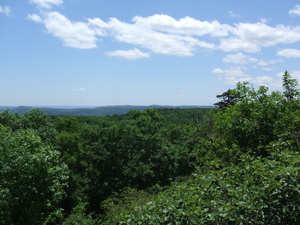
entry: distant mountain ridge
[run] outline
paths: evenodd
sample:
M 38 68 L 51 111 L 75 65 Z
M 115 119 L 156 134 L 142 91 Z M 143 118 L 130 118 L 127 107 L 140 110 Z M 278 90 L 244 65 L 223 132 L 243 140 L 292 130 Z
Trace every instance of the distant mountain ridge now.
M 148 108 L 155 108 L 159 109 L 164 108 L 178 108 L 182 109 L 197 108 L 211 108 L 214 106 L 198 106 L 192 105 L 188 106 L 184 105 L 180 106 L 156 105 L 142 106 L 128 105 L 118 105 L 114 106 L 110 106 L 88 107 L 80 107 L 76 108 L 76 107 L 61 106 L 61 108 L 57 107 L 42 107 L 22 106 L 12 107 L 0 106 L 0 111 L 9 110 L 14 113 L 24 114 L 24 113 L 28 112 L 34 108 L 38 108 L 42 110 L 49 115 L 63 115 L 84 116 L 100 116 L 111 115 L 118 114 L 116 115 L 124 114 L 132 110 L 136 110 L 143 111 Z

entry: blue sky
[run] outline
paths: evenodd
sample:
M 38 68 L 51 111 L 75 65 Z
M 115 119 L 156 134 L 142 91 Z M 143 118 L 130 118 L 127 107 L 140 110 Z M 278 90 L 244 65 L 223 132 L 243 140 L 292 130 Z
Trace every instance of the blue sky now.
M 243 1 L 239 0 L 187 0 L 183 1 L 165 0 L 43 0 L 0 0 L 0 105 L 7 106 L 29 105 L 34 106 L 71 106 L 134 105 L 210 105 L 219 100 L 215 96 L 233 87 L 240 81 L 248 81 L 255 86 L 264 85 L 273 90 L 280 90 L 282 73 L 287 69 L 295 78 L 300 79 L 300 5 L 298 1 L 286 0 Z

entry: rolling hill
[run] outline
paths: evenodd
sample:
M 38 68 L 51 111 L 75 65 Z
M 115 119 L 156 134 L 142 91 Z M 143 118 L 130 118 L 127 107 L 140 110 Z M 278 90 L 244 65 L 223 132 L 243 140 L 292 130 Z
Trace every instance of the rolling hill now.
M 166 108 L 178 108 L 182 109 L 197 108 L 210 108 L 214 106 L 167 106 L 155 105 L 145 106 L 123 105 L 118 105 L 116 106 L 102 106 L 90 108 L 91 107 L 64 107 L 62 106 L 61 108 L 55 107 L 40 107 L 24 106 L 12 107 L 0 106 L 0 111 L 10 110 L 10 111 L 14 113 L 18 113 L 22 115 L 27 112 L 34 108 L 39 108 L 43 110 L 46 114 L 51 115 L 62 115 L 85 116 L 100 116 L 111 115 L 118 114 L 116 115 L 124 114 L 132 110 L 138 110 L 142 111 L 148 108 L 155 108 L 159 109 Z

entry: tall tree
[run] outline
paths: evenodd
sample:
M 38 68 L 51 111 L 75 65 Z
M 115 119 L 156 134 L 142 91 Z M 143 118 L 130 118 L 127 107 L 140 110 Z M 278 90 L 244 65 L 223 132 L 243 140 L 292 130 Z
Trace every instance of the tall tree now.
M 297 89 L 298 83 L 297 79 L 293 79 L 291 75 L 288 71 L 285 71 L 284 75 L 283 76 L 283 82 L 282 82 L 284 90 L 283 95 L 284 93 L 285 98 L 289 101 L 290 101 L 298 97 L 299 97 L 299 92 L 300 94 L 298 87 Z

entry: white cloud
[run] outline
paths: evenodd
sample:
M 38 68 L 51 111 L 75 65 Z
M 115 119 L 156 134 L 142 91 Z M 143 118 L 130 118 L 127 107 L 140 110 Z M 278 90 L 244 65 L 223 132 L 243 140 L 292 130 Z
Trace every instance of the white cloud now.
M 285 50 L 278 51 L 277 54 L 279 56 L 281 56 L 289 58 L 300 58 L 300 50 L 294 49 L 283 49 Z
M 228 70 L 223 70 L 219 68 L 217 68 L 212 70 L 213 73 L 222 74 L 223 74 L 223 78 L 227 84 L 235 84 L 239 82 L 245 82 L 243 81 L 249 82 L 253 84 L 261 86 L 261 85 L 266 86 L 272 85 L 272 84 L 274 81 L 274 79 L 268 76 L 261 76 L 255 77 L 247 74 L 243 72 L 244 71 L 240 68 L 235 68 Z
M 112 18 L 107 22 L 105 22 L 99 18 L 87 19 L 87 22 L 73 22 L 58 12 L 44 12 L 41 16 L 34 14 L 28 15 L 28 19 L 40 23 L 44 24 L 48 32 L 62 40 L 65 46 L 85 49 L 92 48 L 96 48 L 97 36 L 109 36 L 121 42 L 130 44 L 148 49 L 158 54 L 184 56 L 193 56 L 194 51 L 198 48 L 212 49 L 216 49 L 215 45 L 198 39 L 189 35 L 161 32 L 154 29 L 148 23 L 142 23 L 135 17 L 136 23 L 128 23 L 120 21 L 116 18 Z
M 252 77 L 250 80 L 251 83 L 261 86 L 271 86 L 269 85 L 273 86 L 274 84 L 273 85 L 274 79 L 272 77 L 268 76 L 260 76 L 258 77 Z
M 260 19 L 261 23 L 267 24 L 270 20 L 266 18 L 262 18 Z
M 234 33 L 242 40 L 253 43 L 257 45 L 266 47 L 267 46 L 271 46 L 280 43 L 291 43 L 295 42 L 300 41 L 300 27 L 290 28 L 292 27 L 281 25 L 277 25 L 276 27 L 272 27 L 267 25 L 263 23 L 256 23 L 252 24 L 248 23 L 240 23 Z
M 38 23 L 42 23 L 43 21 L 41 17 L 39 15 L 35 14 L 29 14 L 27 17 L 27 19 L 31 20 Z
M 230 11 L 228 12 L 230 16 L 230 17 L 235 18 L 240 18 L 243 17 L 239 14 L 232 12 L 234 11 Z
M 264 60 L 260 60 L 258 63 L 259 66 L 267 66 L 270 64 Z
M 289 73 L 292 75 L 292 77 L 296 79 L 300 82 L 300 70 L 296 71 L 293 71 Z M 281 75 L 282 78 L 282 74 L 284 74 L 283 72 Z
M 214 46 L 204 42 L 190 36 L 164 33 L 156 31 L 150 28 L 145 24 L 138 23 L 132 24 L 126 23 L 119 20 L 115 18 L 111 18 L 109 22 L 107 23 L 110 34 L 112 36 L 118 41 L 126 43 L 140 46 L 151 50 L 156 53 L 161 54 L 167 55 L 188 56 L 193 56 L 193 52 L 196 48 L 196 46 L 206 47 L 210 48 Z
M 265 66 L 272 65 L 277 63 L 281 63 L 283 61 L 279 60 L 271 60 L 267 61 L 263 60 L 259 60 L 258 65 L 261 66 Z
M 58 12 L 50 12 L 43 14 L 42 18 L 36 14 L 28 15 L 28 19 L 36 22 L 43 23 L 49 33 L 56 37 L 60 38 L 65 46 L 77 48 L 86 49 L 97 48 L 96 42 L 97 40 L 96 34 L 98 33 L 87 24 L 82 22 L 73 22 L 68 19 L 64 16 Z
M 264 47 L 271 46 L 282 43 L 294 43 L 300 41 L 300 26 L 294 27 L 279 25 L 273 27 L 261 22 L 255 23 L 240 23 L 233 26 L 225 24 L 221 24 L 217 21 L 202 21 L 194 19 L 190 17 L 185 17 L 177 20 L 167 15 L 160 15 L 156 14 L 148 17 L 134 17 L 131 22 L 127 22 L 121 21 L 116 18 L 110 18 L 107 22 L 98 18 L 88 19 L 82 22 L 74 22 L 58 12 L 50 12 L 40 11 L 40 14 L 29 14 L 27 18 L 35 22 L 44 24 L 48 32 L 54 36 L 60 38 L 65 46 L 84 49 L 97 48 L 97 42 L 99 37 L 110 37 L 120 42 L 143 48 L 158 54 L 182 56 L 193 56 L 199 48 L 229 52 L 235 51 L 253 53 L 258 52 Z M 229 55 L 223 59 L 226 62 L 232 62 L 237 64 L 254 63 L 265 66 L 269 63 L 262 61 L 258 61 L 254 58 L 239 53 L 237 54 Z M 45 7 L 62 4 L 62 0 L 31 0 L 31 2 L 39 3 Z M 208 35 L 209 39 L 203 38 Z
M 223 51 L 227 52 L 234 51 L 242 51 L 252 53 L 260 51 L 261 48 L 255 44 L 250 42 L 247 42 L 237 38 L 229 38 L 227 39 L 221 39 L 220 45 L 220 49 Z
M 171 33 L 174 34 L 193 35 L 198 36 L 209 35 L 213 37 L 227 36 L 229 31 L 231 28 L 230 26 L 225 24 L 221 24 L 216 20 L 211 22 L 205 21 L 201 21 L 194 19 L 190 17 L 185 17 L 177 20 L 167 15 L 162 15 L 157 14 L 147 17 L 141 17 L 137 16 L 132 19 L 136 24 L 148 27 L 153 30 Z
M 161 54 L 167 54 L 192 55 L 192 49 L 185 47 L 184 43 L 177 39 L 175 35 L 172 36 L 158 32 L 156 32 L 144 26 L 139 26 L 132 24 L 122 22 L 115 18 L 113 18 L 108 22 L 110 29 L 110 31 L 113 32 L 113 35 L 118 41 L 127 43 L 137 45 L 150 49 L 155 52 Z
M 41 8 L 50 9 L 53 7 L 51 6 L 59 6 L 63 4 L 63 0 L 30 0 L 28 1 L 32 4 L 34 4 Z
M 235 84 L 239 82 L 248 81 L 250 81 L 250 77 L 246 74 L 239 68 L 232 69 L 228 70 L 223 70 L 219 68 L 217 68 L 212 70 L 213 73 L 222 74 L 224 75 L 223 79 L 225 79 L 226 83 L 229 84 Z
M 233 36 L 226 38 L 221 39 L 220 49 L 227 52 L 232 51 L 258 52 L 260 51 L 262 47 L 273 46 L 280 43 L 284 43 L 285 44 L 290 43 L 294 43 L 300 41 L 300 26 L 294 27 L 279 25 L 272 27 L 260 22 L 258 23 L 242 23 L 236 24 L 234 28 L 230 29 Z
M 257 59 L 246 55 L 242 53 L 238 53 L 236 54 L 230 54 L 224 57 L 223 60 L 224 62 L 238 64 L 240 64 L 255 63 L 259 61 Z
M 125 51 L 123 50 L 112 51 L 106 52 L 107 55 L 112 56 L 120 57 L 131 60 L 135 59 L 148 58 L 150 57 L 149 53 L 142 52 L 138 49 L 135 48 L 135 49 Z
M 275 69 L 267 67 L 266 67 L 264 67 L 262 68 L 260 69 L 266 71 L 271 71 Z
M 233 68 L 229 70 L 223 70 L 219 68 L 216 68 L 211 71 L 214 73 L 218 73 L 228 75 L 235 77 L 248 77 L 248 75 L 247 75 L 243 72 L 241 68 L 237 67 L 238 68 Z
M 150 48 L 153 52 L 161 54 L 170 55 L 188 56 L 192 56 L 196 46 L 200 46 L 205 47 L 204 41 L 200 41 L 197 39 L 190 36 L 183 35 L 177 34 L 171 34 L 159 32 L 149 28 L 147 23 L 145 24 L 139 22 L 135 24 L 130 24 L 120 23 L 113 19 L 110 23 L 111 27 L 116 33 L 115 38 L 123 42 L 125 42 L 139 45 L 145 48 Z M 207 43 L 207 47 L 209 48 L 212 46 Z
M 293 16 L 300 16 L 300 5 L 296 5 L 293 9 L 289 10 L 289 14 Z
M 99 18 L 95 18 L 93 19 L 88 19 L 88 25 L 92 27 L 95 31 L 98 36 L 106 36 L 108 35 L 107 32 L 109 29 L 109 25 L 105 22 Z
M 1 5 L 0 7 L 0 15 L 2 13 L 6 15 L 6 16 L 10 16 L 11 12 L 11 11 L 10 7 L 6 6 L 2 7 Z
M 219 49 L 226 52 L 236 51 L 251 52 L 249 53 L 259 52 L 263 47 L 272 46 L 281 43 L 294 43 L 300 41 L 300 26 L 294 27 L 279 25 L 273 27 L 261 22 L 255 23 L 241 23 L 231 26 L 225 24 L 221 24 L 217 21 L 207 22 L 209 21 L 201 21 L 188 17 L 177 20 L 169 16 L 157 14 L 149 17 L 133 17 L 133 23 L 128 23 L 120 21 L 116 18 L 112 18 L 106 23 L 100 20 L 97 27 L 105 30 L 118 41 L 140 46 L 149 49 L 158 54 L 186 56 L 192 56 L 198 46 L 199 47 L 214 50 Z M 209 43 L 200 38 L 205 35 L 208 35 L 212 41 L 219 41 L 219 47 L 214 43 Z

